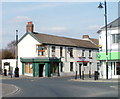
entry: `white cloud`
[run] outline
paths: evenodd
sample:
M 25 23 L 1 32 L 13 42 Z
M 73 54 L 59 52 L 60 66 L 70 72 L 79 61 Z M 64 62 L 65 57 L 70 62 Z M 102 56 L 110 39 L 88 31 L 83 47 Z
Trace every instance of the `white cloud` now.
M 11 20 L 9 21 L 12 23 L 18 23 L 25 22 L 30 20 L 30 17 L 26 16 L 17 16 Z
M 41 31 L 45 32 L 43 31 L 48 32 L 46 31 L 51 32 L 65 32 L 67 29 L 64 27 L 59 27 L 61 26 L 57 27 L 42 27 L 41 28 L 40 27 Z
M 28 5 L 22 7 L 20 6 L 21 7 L 18 6 L 16 10 L 14 7 L 9 8 L 7 11 L 6 10 L 5 12 L 3 8 L 4 14 L 9 15 L 7 14 L 11 14 L 11 11 L 15 11 L 13 12 L 16 13 L 20 14 L 21 13 L 33 11 L 41 9 L 50 8 L 61 6 L 67 6 L 68 4 L 68 6 L 73 4 L 75 3 L 69 3 L 65 2 L 67 3 L 59 2 L 43 2 L 39 3 L 34 4 L 36 5 L 33 4 L 31 8 L 31 5 L 28 4 Z M 32 5 L 32 2 L 31 3 Z M 77 3 L 76 2 L 76 4 L 77 4 Z

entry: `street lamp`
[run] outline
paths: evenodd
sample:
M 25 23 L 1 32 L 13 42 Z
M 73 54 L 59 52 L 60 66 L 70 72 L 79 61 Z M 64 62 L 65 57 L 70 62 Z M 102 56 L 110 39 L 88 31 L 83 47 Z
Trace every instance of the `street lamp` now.
M 18 30 L 16 30 L 16 67 L 18 67 Z
M 107 11 L 106 0 L 104 2 L 104 4 L 100 2 L 99 6 L 97 7 L 99 8 L 103 8 L 103 4 L 105 7 L 104 6 L 105 9 L 105 26 L 106 38 L 106 79 L 108 79 L 108 55 L 107 42 Z

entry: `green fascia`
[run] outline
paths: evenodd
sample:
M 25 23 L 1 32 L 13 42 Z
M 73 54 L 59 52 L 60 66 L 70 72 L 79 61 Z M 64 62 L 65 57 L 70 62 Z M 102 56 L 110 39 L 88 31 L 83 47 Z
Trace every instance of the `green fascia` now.
M 23 62 L 60 62 L 60 59 L 33 59 L 35 58 L 31 59 L 25 59 L 21 58 L 20 61 Z
M 120 60 L 120 52 L 108 52 L 108 60 Z M 106 60 L 106 53 L 104 52 L 99 52 L 98 54 L 97 52 L 96 59 L 97 60 Z

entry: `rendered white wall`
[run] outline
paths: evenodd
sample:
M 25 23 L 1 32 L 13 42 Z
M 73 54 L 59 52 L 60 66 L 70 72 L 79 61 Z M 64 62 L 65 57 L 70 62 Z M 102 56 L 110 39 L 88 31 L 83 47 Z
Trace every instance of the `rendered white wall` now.
M 117 28 L 113 29 L 108 29 L 108 33 L 107 34 L 108 34 L 107 39 L 108 46 L 108 50 L 110 50 L 110 49 L 114 51 L 118 50 L 119 46 L 118 44 L 112 43 L 112 34 L 118 34 L 119 32 Z M 105 51 L 106 49 L 106 33 L 104 29 L 103 32 L 102 30 L 99 34 L 99 44 L 102 45 L 102 50 Z M 100 37 L 101 35 L 101 39 Z
M 109 27 L 108 32 L 107 40 L 108 46 L 108 52 L 118 52 L 119 50 L 118 51 L 120 44 L 119 42 L 119 44 L 117 43 L 118 44 L 114 43 L 113 44 L 112 38 L 112 34 L 120 34 L 120 31 L 119 33 L 118 28 L 112 28 L 110 29 Z M 100 52 L 105 52 L 106 48 L 106 37 L 105 30 L 102 30 L 99 34 L 99 44 L 102 45 L 102 51 Z M 108 62 L 108 76 L 109 80 L 111 78 L 118 78 L 118 75 L 115 74 L 115 76 L 113 72 L 116 71 L 116 67 L 115 69 L 113 65 L 112 66 L 113 69 L 111 71 L 111 63 Z M 105 61 L 101 61 L 100 72 L 100 78 L 106 79 L 106 66 Z M 114 60 L 112 61 L 112 60 L 110 62 L 115 62 L 118 60 Z
M 20 69 L 20 75 L 22 75 L 22 63 L 20 62 L 20 58 L 23 57 L 37 57 L 38 56 L 36 50 L 36 44 L 41 44 L 36 40 L 29 34 L 28 34 L 24 37 L 25 38 L 21 40 L 18 44 L 18 66 Z
M 25 38 L 24 36 L 24 39 L 21 40 L 18 45 L 18 66 L 20 69 L 20 76 L 22 73 L 22 63 L 20 61 L 20 57 L 39 57 L 36 51 L 36 44 L 41 44 L 30 35 L 28 33 Z M 68 51 L 68 47 L 62 46 L 61 47 L 63 47 L 63 58 L 61 59 L 63 63 L 63 71 L 64 73 L 68 73 L 69 75 L 71 74 L 75 74 L 76 68 L 76 59 L 74 59 L 80 56 L 82 56 L 82 52 L 83 48 L 70 47 L 73 48 L 73 57 L 75 58 L 70 58 L 70 55 Z M 97 64 L 96 59 L 96 52 L 97 52 L 96 50 L 92 50 L 92 54 L 93 58 L 91 62 L 92 62 L 92 67 L 91 65 L 92 71 L 93 74 L 96 69 Z M 54 46 L 56 47 L 55 52 L 56 57 L 59 58 L 60 58 L 60 50 L 60 46 Z M 50 52 L 49 55 L 50 53 L 50 57 L 52 57 L 52 45 L 49 45 L 49 51 L 48 48 L 47 49 L 46 56 L 44 57 L 48 57 L 48 53 L 49 52 Z M 88 59 L 89 55 L 89 50 L 91 49 L 85 49 L 85 57 L 87 57 Z M 70 62 L 73 62 L 73 72 L 70 72 Z M 89 64 L 88 62 L 88 66 L 85 67 L 85 73 L 87 73 L 88 75 L 89 69 Z M 77 70 L 79 69 L 78 67 Z

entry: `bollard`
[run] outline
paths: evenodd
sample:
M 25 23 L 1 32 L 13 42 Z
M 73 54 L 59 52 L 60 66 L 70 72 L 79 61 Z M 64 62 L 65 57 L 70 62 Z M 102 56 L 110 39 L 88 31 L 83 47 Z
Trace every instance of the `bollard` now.
M 96 72 L 96 76 L 97 74 L 96 78 L 98 81 L 98 79 L 99 74 L 97 70 Z
M 82 80 L 84 80 L 84 71 L 82 71 Z
M 10 71 L 11 79 L 12 77 L 12 71 Z
M 8 70 L 4 69 L 4 76 L 7 76 L 7 71 Z
M 96 80 L 96 70 L 94 73 L 94 80 Z
M 81 80 L 81 70 L 79 74 L 80 78 Z
M 77 70 L 76 72 L 75 79 L 77 79 Z
M 89 71 L 89 78 L 91 78 L 91 71 Z
M 98 71 L 95 71 L 94 74 L 94 80 L 98 80 L 98 75 L 99 75 Z
M 15 73 L 15 77 L 19 77 L 19 69 L 20 68 L 16 67 L 14 73 Z

